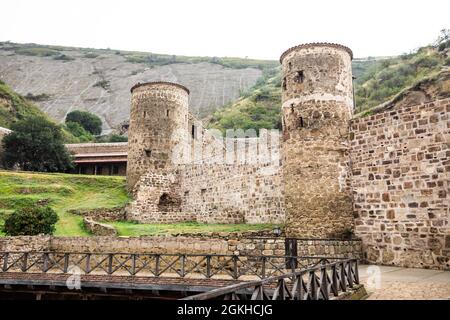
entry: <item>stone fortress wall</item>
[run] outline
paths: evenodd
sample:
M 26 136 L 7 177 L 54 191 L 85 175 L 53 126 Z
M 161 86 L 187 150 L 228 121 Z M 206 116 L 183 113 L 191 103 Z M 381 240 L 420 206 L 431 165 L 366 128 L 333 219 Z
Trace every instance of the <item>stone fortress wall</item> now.
M 126 216 L 132 220 L 149 223 L 165 223 L 185 221 L 195 221 L 213 223 L 284 223 L 284 216 L 280 154 L 280 138 L 277 132 L 261 131 L 258 138 L 256 132 L 247 137 L 223 137 L 218 133 L 205 129 L 200 121 L 187 112 L 187 90 L 175 84 L 159 82 L 140 85 L 132 90 L 132 103 L 129 134 L 128 172 L 127 177 L 129 187 L 135 197 Z M 182 103 L 165 98 L 167 95 L 176 97 L 179 93 L 183 96 Z
M 449 176 L 450 166 L 449 99 L 411 107 L 400 107 L 369 117 L 352 119 L 353 108 L 351 63 L 352 55 L 348 48 L 339 45 L 319 43 L 291 48 L 281 57 L 283 72 L 282 136 L 267 138 L 264 132 L 259 137 L 221 139 L 202 127 L 201 123 L 183 111 L 177 121 L 169 120 L 175 137 L 156 139 L 156 149 L 165 154 L 160 166 L 147 166 L 147 162 L 143 136 L 135 137 L 130 124 L 130 149 L 139 150 L 129 161 L 135 161 L 142 172 L 133 188 L 135 199 L 130 208 L 127 218 L 143 222 L 198 221 L 212 223 L 285 223 L 288 237 L 308 237 L 321 238 L 353 233 L 362 238 L 368 261 L 387 264 L 448 269 L 450 258 L 449 203 Z M 156 106 L 143 99 L 139 110 L 151 112 L 156 126 L 162 128 L 166 109 L 164 101 L 158 98 Z M 163 90 L 175 90 L 185 97 L 187 91 L 166 82 Z M 264 144 L 269 145 L 269 161 L 252 161 L 264 154 Z M 140 117 L 133 108 L 142 101 L 133 97 L 132 115 Z M 143 86 L 141 94 L 150 87 L 159 85 Z M 185 108 L 184 103 L 175 103 L 180 109 Z M 174 127 L 185 131 L 178 134 Z
M 352 119 L 351 124 L 351 155 L 353 171 L 351 183 L 353 192 L 356 236 L 362 238 L 368 260 L 372 262 L 413 267 L 431 267 L 450 268 L 450 204 L 449 200 L 450 184 L 450 98 L 429 103 L 386 111 L 369 117 Z

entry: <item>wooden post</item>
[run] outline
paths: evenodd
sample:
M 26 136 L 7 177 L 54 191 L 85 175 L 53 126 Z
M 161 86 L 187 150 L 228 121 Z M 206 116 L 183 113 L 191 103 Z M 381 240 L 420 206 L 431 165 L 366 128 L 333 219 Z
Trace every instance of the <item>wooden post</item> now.
M 112 268 L 113 269 L 112 263 L 113 265 L 113 256 L 114 255 L 110 254 L 108 256 L 108 273 L 110 276 L 113 272 Z
M 211 277 L 211 255 L 207 255 L 206 257 L 206 261 L 207 265 L 206 263 L 207 268 L 206 272 L 206 276 L 209 280 Z
M 134 254 L 133 253 L 131 257 L 132 261 L 131 270 L 131 275 L 133 275 L 133 277 L 136 273 L 136 255 Z
M 6 272 L 8 268 L 8 261 L 9 253 L 5 253 L 4 258 L 3 268 L 3 272 Z

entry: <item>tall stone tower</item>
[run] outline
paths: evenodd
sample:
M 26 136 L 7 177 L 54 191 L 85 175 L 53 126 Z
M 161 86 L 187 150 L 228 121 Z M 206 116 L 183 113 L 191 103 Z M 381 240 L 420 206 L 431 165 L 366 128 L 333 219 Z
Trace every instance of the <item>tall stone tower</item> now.
M 149 171 L 162 172 L 171 168 L 173 164 L 174 150 L 178 150 L 187 141 L 188 133 L 188 106 L 189 90 L 182 85 L 166 82 L 150 82 L 136 85 L 131 88 L 132 98 L 131 104 L 128 143 L 127 178 L 128 189 L 131 191 L 141 176 Z
M 288 236 L 297 237 L 335 237 L 347 232 L 353 228 L 351 191 L 347 182 L 351 172 L 348 148 L 349 121 L 353 112 L 353 94 L 351 61 L 352 53 L 350 49 L 341 45 L 324 43 L 313 43 L 300 45 L 289 49 L 281 55 L 280 61 L 282 65 L 282 112 L 283 140 L 282 146 L 283 172 L 285 183 L 286 219 L 286 231 Z

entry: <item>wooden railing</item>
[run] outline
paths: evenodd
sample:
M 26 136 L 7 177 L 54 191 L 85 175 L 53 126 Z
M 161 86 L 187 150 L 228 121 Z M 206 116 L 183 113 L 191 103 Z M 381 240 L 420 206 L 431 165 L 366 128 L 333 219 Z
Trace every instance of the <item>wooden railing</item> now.
M 192 277 L 210 279 L 227 279 L 242 280 L 261 279 L 288 274 L 320 265 L 331 260 L 324 257 L 270 256 L 203 254 L 156 254 L 110 253 L 44 252 L 0 252 L 0 272 L 44 273 L 63 274 L 71 274 L 75 273 L 84 274 L 152 277 Z M 338 258 L 332 258 L 333 261 L 345 261 Z
M 356 259 L 350 259 L 332 262 L 323 259 L 320 264 L 313 267 L 283 275 L 275 276 L 256 281 L 251 281 L 232 285 L 182 299 L 183 300 L 249 300 L 327 300 L 338 297 L 340 293 L 345 292 L 350 289 L 359 284 L 358 267 L 358 263 Z

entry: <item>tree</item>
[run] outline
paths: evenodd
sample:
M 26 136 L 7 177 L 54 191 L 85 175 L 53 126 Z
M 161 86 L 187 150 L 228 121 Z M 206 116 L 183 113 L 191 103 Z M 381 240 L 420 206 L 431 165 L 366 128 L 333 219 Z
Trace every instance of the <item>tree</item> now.
M 71 156 L 63 144 L 63 135 L 60 127 L 41 116 L 30 116 L 13 124 L 11 128 L 13 132 L 3 138 L 3 162 L 8 169 L 17 166 L 22 170 L 29 171 L 34 171 L 53 172 L 64 171 L 73 167 Z
M 69 132 L 80 140 L 80 142 L 88 142 L 93 140 L 93 137 L 90 132 L 86 131 L 79 123 L 70 121 L 65 123 L 66 127 Z
M 55 225 L 58 220 L 58 217 L 55 211 L 51 208 L 47 206 L 43 207 L 35 206 L 33 207 L 25 207 L 15 211 L 6 218 L 4 226 L 4 231 L 7 235 L 14 236 L 21 236 L 26 235 L 31 236 L 41 234 L 53 234 L 55 230 Z
M 74 122 L 78 123 L 87 131 L 94 135 L 100 135 L 102 131 L 102 123 L 101 119 L 97 116 L 91 113 L 84 111 L 76 110 L 67 114 L 65 121 L 66 123 L 70 122 Z

